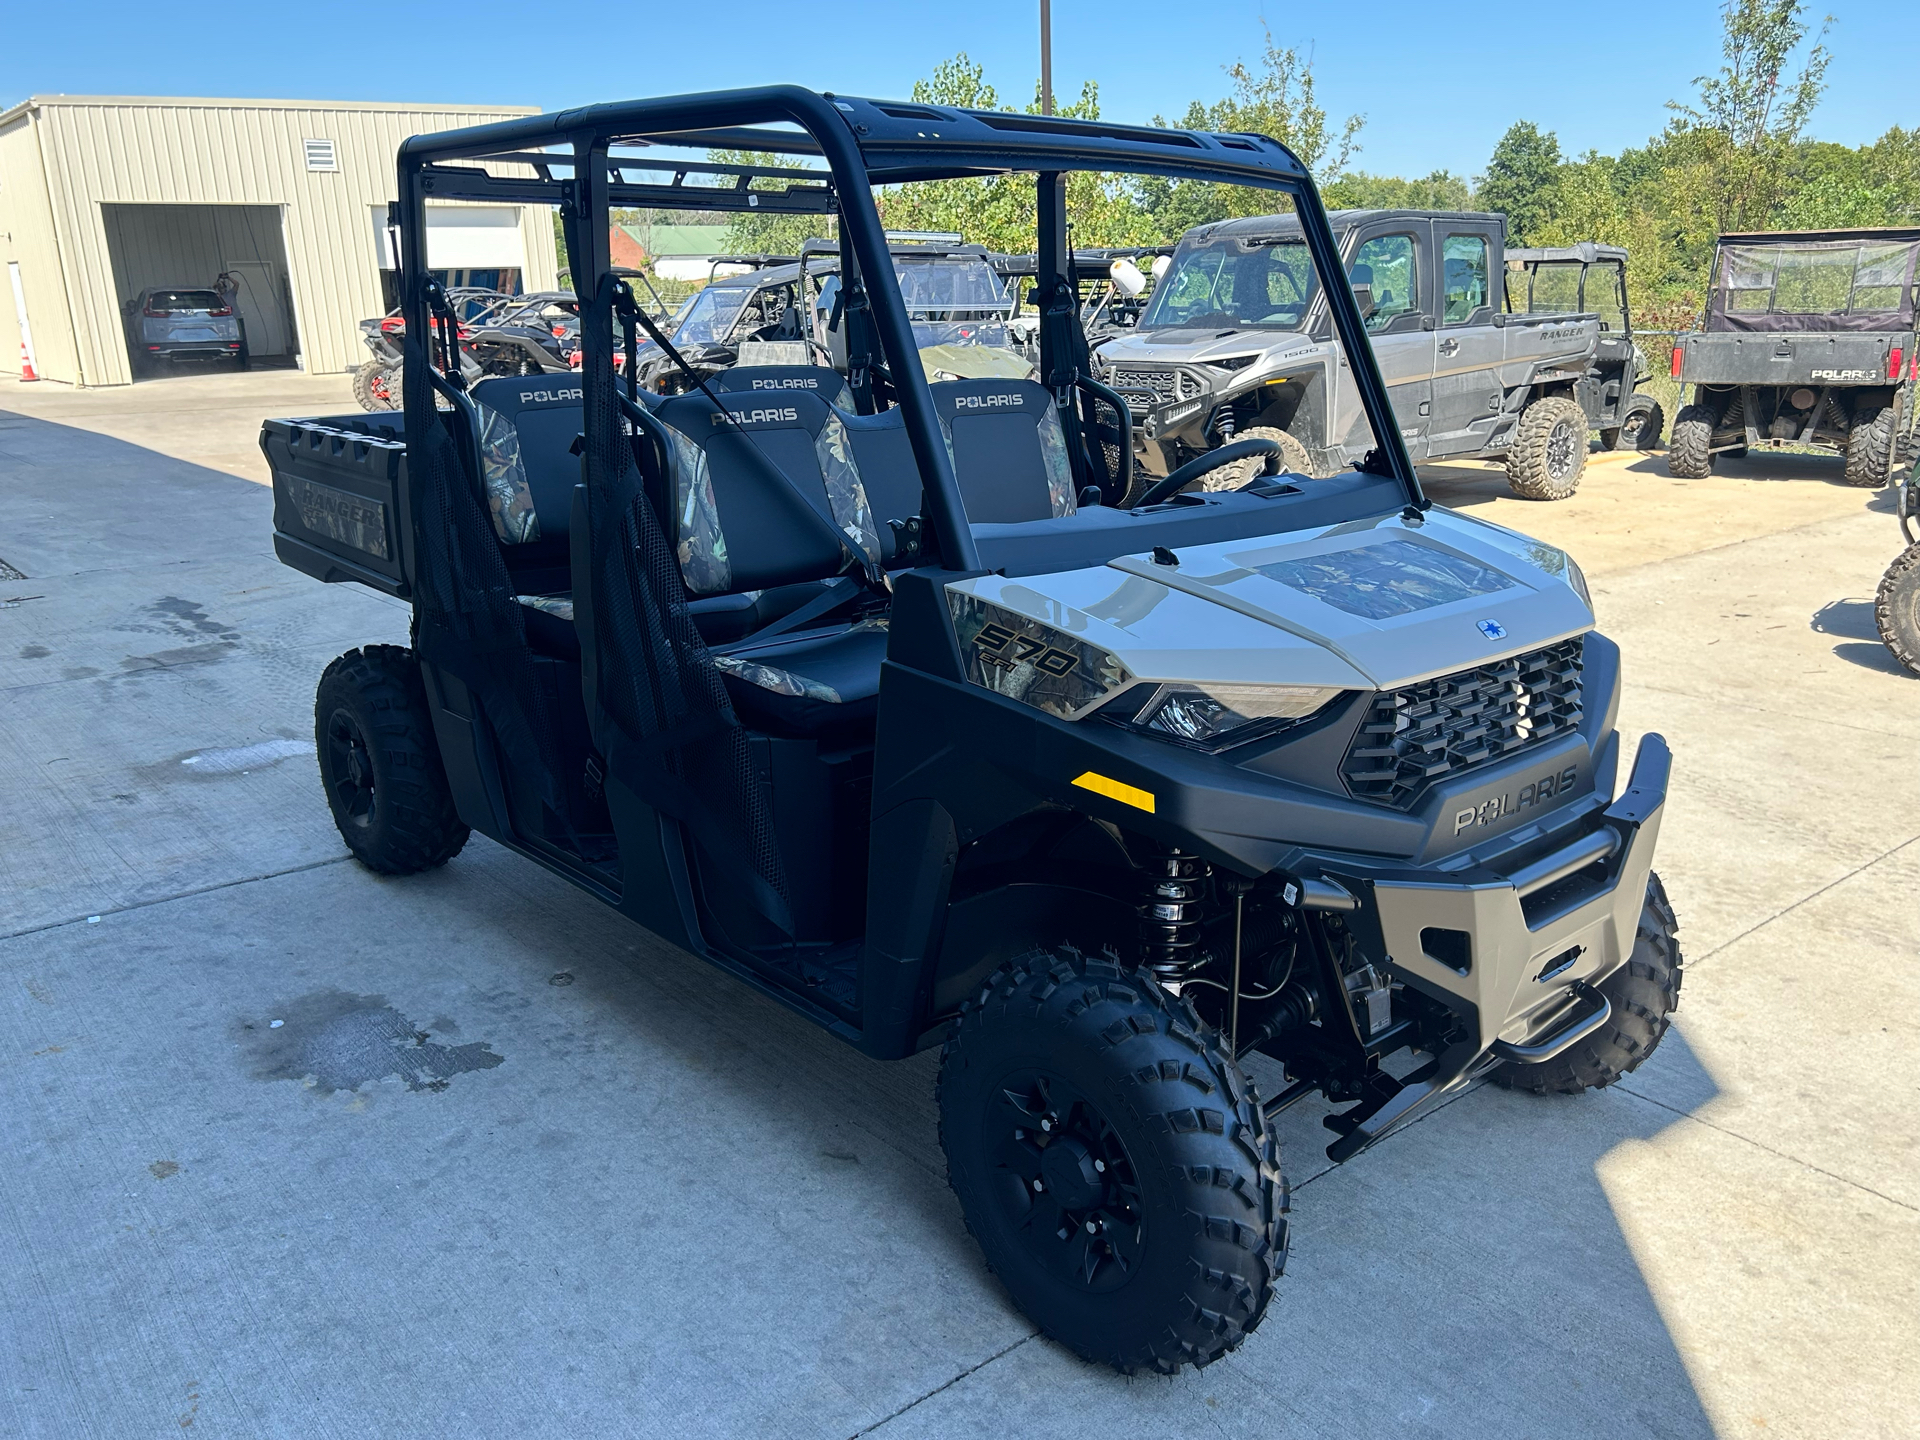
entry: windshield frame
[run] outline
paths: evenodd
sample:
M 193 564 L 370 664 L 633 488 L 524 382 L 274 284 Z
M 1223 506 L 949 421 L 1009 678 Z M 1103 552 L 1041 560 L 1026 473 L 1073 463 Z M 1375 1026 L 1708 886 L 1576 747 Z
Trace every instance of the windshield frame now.
M 609 219 L 613 205 L 838 214 L 843 254 L 865 275 L 871 327 L 886 363 L 927 497 L 930 547 L 947 570 L 977 570 L 979 558 L 899 288 L 890 273 L 889 245 L 875 202 L 876 188 L 915 181 L 1030 173 L 1036 176 L 1042 382 L 1066 398 L 1087 373 L 1087 348 L 1076 305 L 1055 300 L 1073 287 L 1065 177 L 1083 171 L 1242 185 L 1275 192 L 1290 199 L 1375 441 L 1374 471 L 1394 477 L 1415 516 L 1428 506 L 1402 439 L 1324 208 L 1304 165 L 1279 142 L 1260 134 L 1218 134 L 819 94 L 796 86 L 773 86 L 587 106 L 411 138 L 400 146 L 397 169 L 406 324 L 405 419 L 409 431 L 425 435 L 438 422 L 435 395 L 460 389 L 436 371 L 428 354 L 427 198 L 562 205 L 575 288 L 582 297 L 582 383 L 590 394 L 615 394 L 613 304 L 619 281 L 610 256 Z M 584 454 L 589 471 L 615 473 L 631 461 L 616 405 L 588 404 Z M 758 169 L 674 159 L 668 147 L 817 157 L 825 169 Z M 682 183 L 694 170 L 738 176 L 733 186 Z M 633 177 L 665 172 L 674 178 L 663 184 Z M 774 180 L 755 189 L 755 173 Z

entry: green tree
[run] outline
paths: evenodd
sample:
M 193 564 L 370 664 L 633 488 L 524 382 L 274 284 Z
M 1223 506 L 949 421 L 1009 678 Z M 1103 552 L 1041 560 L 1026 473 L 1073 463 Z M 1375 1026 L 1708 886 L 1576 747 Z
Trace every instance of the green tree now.
M 1472 205 L 1472 191 L 1468 181 L 1445 170 L 1437 170 L 1417 180 L 1349 171 L 1320 190 L 1327 209 L 1401 209 L 1466 210 Z
M 1505 214 L 1510 241 L 1521 246 L 1531 244 L 1552 213 L 1562 160 L 1556 134 L 1542 131 L 1530 121 L 1515 121 L 1496 144 L 1474 200 L 1481 209 Z
M 1257 65 L 1239 59 L 1225 68 L 1232 92 L 1216 102 L 1192 101 L 1176 123 L 1182 128 L 1207 131 L 1260 133 L 1282 142 L 1325 187 L 1337 181 L 1360 148 L 1358 138 L 1366 118 L 1356 113 L 1335 124 L 1318 100 L 1312 58 L 1275 42 L 1271 29 L 1263 25 L 1264 43 Z M 1138 186 L 1139 203 L 1154 218 L 1154 228 L 1170 240 L 1194 226 L 1236 216 L 1289 212 L 1293 206 L 1284 196 L 1252 187 L 1145 179 Z M 1171 122 L 1157 114 L 1151 123 L 1164 127 Z
M 1002 253 L 1030 253 L 1036 245 L 1036 189 L 1031 176 L 1017 175 L 921 182 L 886 188 L 878 198 L 881 219 L 890 230 L 948 231 Z M 1070 229 L 1074 245 L 1095 246 L 1150 243 L 1157 238 L 1150 218 L 1142 213 L 1127 178 L 1084 172 L 1069 177 L 1067 202 Z M 984 68 L 962 51 L 914 86 L 911 98 L 920 103 L 971 109 L 1013 109 L 999 104 L 997 90 L 985 80 Z M 1098 85 L 1088 80 L 1076 101 L 1054 107 L 1058 116 L 1092 120 L 1100 117 Z M 1025 113 L 1040 114 L 1038 82 Z
M 1697 105 L 1669 102 L 1676 115 L 1675 137 L 1698 141 L 1717 225 L 1722 232 L 1766 228 L 1784 198 L 1794 150 L 1825 86 L 1825 73 L 1832 56 L 1823 42 L 1832 21 L 1828 16 L 1791 78 L 1787 74 L 1809 33 L 1803 0 L 1727 0 L 1722 12 L 1722 67 L 1716 75 L 1696 77 Z
M 837 233 L 832 215 L 802 214 L 781 214 L 757 211 L 731 212 L 727 217 L 727 248 L 734 253 L 794 255 L 804 241 L 811 238 L 834 239 Z M 711 163 L 788 169 L 810 168 L 802 158 L 751 151 L 712 150 L 707 157 Z M 750 180 L 749 189 L 763 191 L 784 189 L 790 182 L 777 176 Z

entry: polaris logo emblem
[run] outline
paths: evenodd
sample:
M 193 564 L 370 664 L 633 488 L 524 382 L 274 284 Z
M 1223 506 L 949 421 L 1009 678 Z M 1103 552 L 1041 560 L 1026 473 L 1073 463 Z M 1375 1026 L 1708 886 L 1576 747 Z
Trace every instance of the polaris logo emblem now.
M 1008 407 L 1019 408 L 1024 406 L 1024 397 L 1016 392 L 981 396 L 960 396 L 955 399 L 955 408 L 993 408 Z
M 740 425 L 763 423 L 790 422 L 798 420 L 798 412 L 795 406 L 745 411 L 727 411 L 724 415 L 716 413 L 710 417 L 712 425 L 721 426 L 729 420 Z
M 821 382 L 815 378 L 787 378 L 785 379 L 757 379 L 752 382 L 752 388 L 758 390 L 805 389 L 818 389 Z
M 538 403 L 551 403 L 568 400 L 583 401 L 583 390 L 578 388 L 553 391 L 541 391 L 519 392 L 519 400 L 521 404 Z
M 1508 631 L 1496 621 L 1491 619 L 1484 619 L 1477 622 L 1476 627 L 1483 636 L 1490 641 L 1496 641 L 1506 638 Z
M 1528 808 L 1540 805 L 1557 796 L 1564 796 L 1578 780 L 1578 766 L 1569 766 L 1557 773 L 1551 773 L 1511 791 L 1460 810 L 1455 814 L 1453 832 L 1456 837 L 1472 828 L 1491 825 L 1504 818 Z
M 1839 381 L 1870 380 L 1880 378 L 1877 371 L 1862 369 L 1812 369 L 1809 374 L 1813 380 Z

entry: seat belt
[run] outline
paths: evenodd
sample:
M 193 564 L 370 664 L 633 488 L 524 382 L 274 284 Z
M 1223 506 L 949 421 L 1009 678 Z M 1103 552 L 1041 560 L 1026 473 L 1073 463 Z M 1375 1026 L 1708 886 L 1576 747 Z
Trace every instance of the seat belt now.
M 740 643 L 747 644 L 790 632 L 830 612 L 858 595 L 863 587 L 851 576 L 844 575 L 829 582 L 816 596 L 748 636 Z

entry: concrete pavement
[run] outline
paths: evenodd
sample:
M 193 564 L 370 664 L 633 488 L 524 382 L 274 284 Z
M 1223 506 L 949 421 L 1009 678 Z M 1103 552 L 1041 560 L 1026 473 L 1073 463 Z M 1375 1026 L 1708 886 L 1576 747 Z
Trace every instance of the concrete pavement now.
M 1651 459 L 1597 461 L 1573 502 L 1524 505 L 1476 466 L 1433 471 L 1435 496 L 1573 549 L 1627 658 L 1623 728 L 1667 734 L 1677 765 L 1659 856 L 1690 961 L 1678 1023 L 1654 1060 L 1614 1091 L 1557 1102 L 1476 1089 L 1341 1170 L 1327 1168 L 1316 1107 L 1284 1116 L 1285 1165 L 1297 1184 L 1293 1262 L 1263 1330 L 1219 1366 L 1170 1380 L 1118 1380 L 1038 1340 L 985 1272 L 945 1184 L 931 1108 L 931 1057 L 879 1066 L 481 839 L 437 874 L 385 881 L 346 861 L 312 774 L 311 685 L 339 649 L 406 635 L 406 611 L 377 597 L 315 584 L 274 564 L 259 456 L 241 446 L 263 413 L 345 409 L 345 377 L 217 376 L 73 395 L 45 385 L 0 396 L 0 556 L 27 578 L 0 582 L 0 1117 L 0 1432 L 24 1436 L 374 1436 L 429 1428 L 479 1436 L 677 1435 L 1902 1436 L 1912 1433 L 1920 1238 L 1914 1144 L 1920 809 L 1911 767 L 1919 691 L 1862 632 L 1859 605 L 1898 546 L 1893 519 L 1822 460 L 1769 455 L 1684 487 Z

